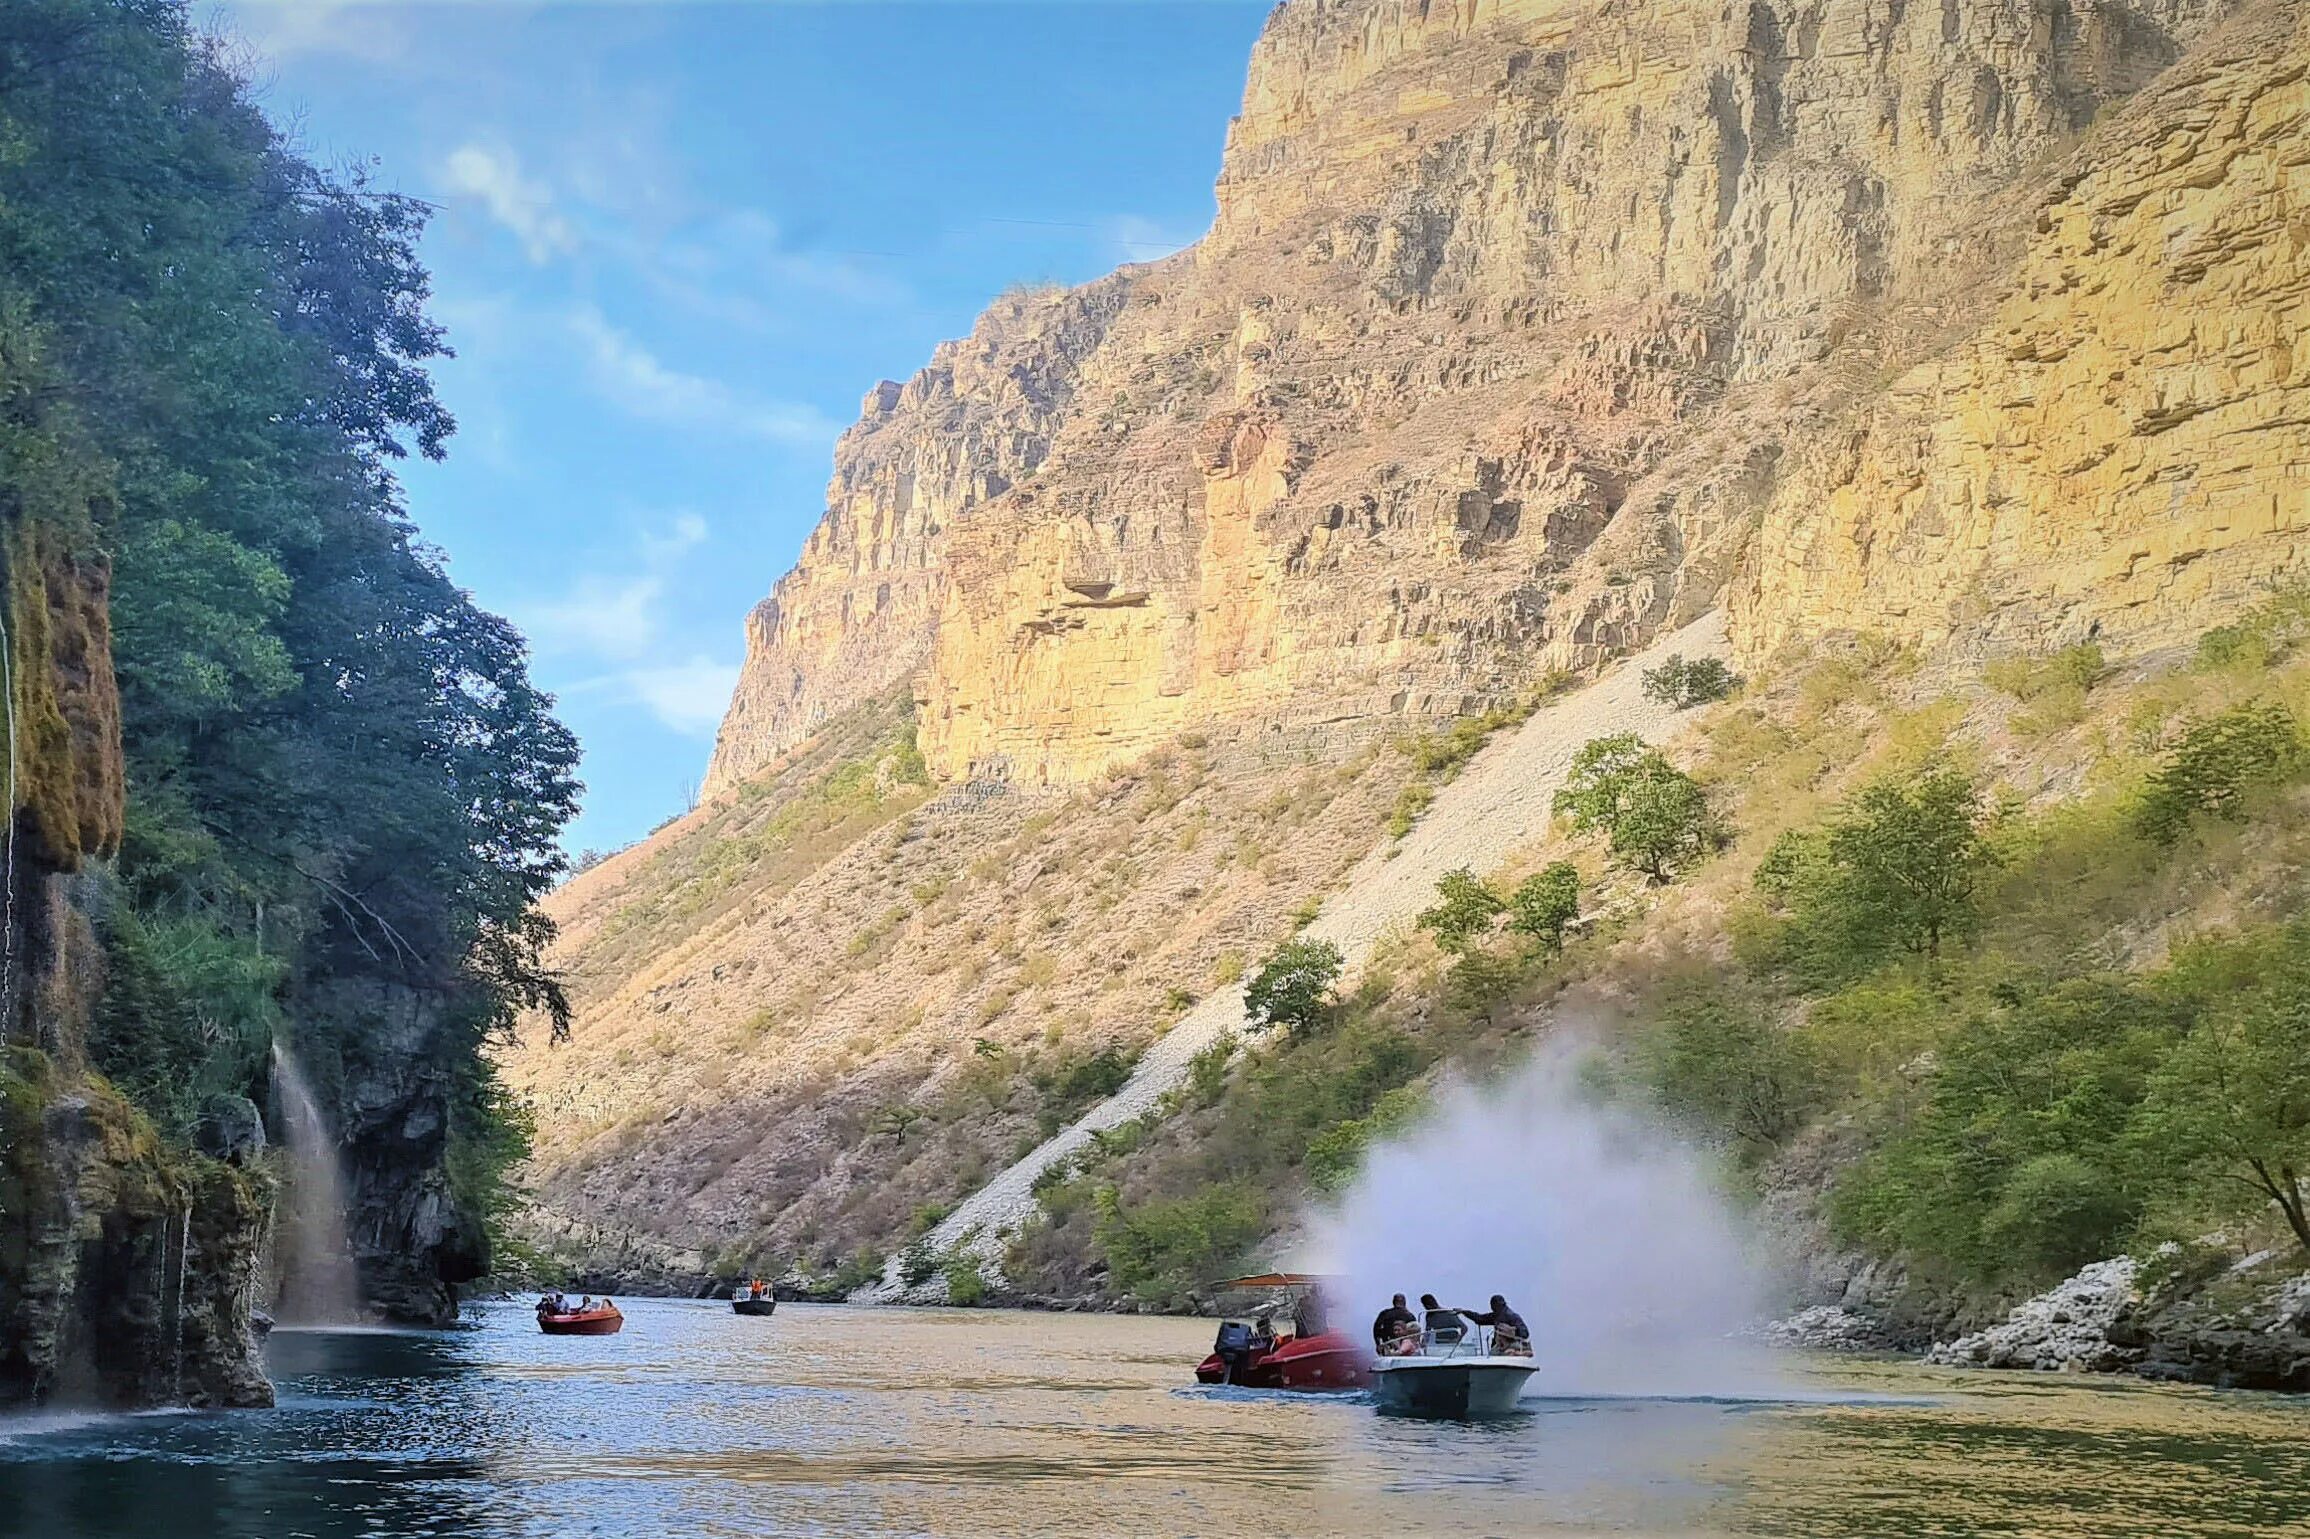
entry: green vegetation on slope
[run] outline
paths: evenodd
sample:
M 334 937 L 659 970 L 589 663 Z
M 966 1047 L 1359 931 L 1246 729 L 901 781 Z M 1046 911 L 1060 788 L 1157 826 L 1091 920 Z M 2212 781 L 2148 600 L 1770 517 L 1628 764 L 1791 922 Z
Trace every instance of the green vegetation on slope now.
M 418 1169 L 447 1160 L 470 1207 L 493 1206 L 523 1126 L 491 1082 L 479 1047 L 531 1007 L 563 1020 L 559 991 L 539 960 L 549 932 L 530 907 L 560 867 L 553 839 L 574 808 L 576 746 L 527 679 L 522 641 L 504 621 L 476 609 L 414 536 L 390 466 L 411 451 L 438 458 L 453 427 L 424 370 L 444 349 L 415 252 L 423 206 L 297 157 L 175 0 L 21 0 L 0 11 L 0 513 L 8 521 L 11 631 L 21 633 L 42 573 L 23 556 L 34 529 L 87 571 L 110 565 L 110 660 L 87 648 L 77 662 L 118 676 L 128 815 L 102 905 L 108 984 L 89 1047 L 95 1063 L 171 1138 L 183 1138 L 207 1096 L 264 1093 L 268 1041 L 289 1031 L 323 1083 L 407 1079 L 392 1061 L 414 1052 L 439 1068 L 437 1133 L 392 1156 Z M 368 1024 L 395 996 L 429 1023 L 425 1041 L 383 1045 Z M 19 699 L 36 734 L 41 702 Z
M 2299 920 L 2310 827 L 2305 601 L 2285 593 L 2208 638 L 2195 663 L 2119 670 L 2079 649 L 2006 665 L 1990 683 L 1932 679 L 1901 651 L 1869 643 L 1788 661 L 1700 722 L 1692 775 L 1636 744 L 1594 743 L 1566 802 L 1568 828 L 1587 823 L 1630 876 L 1603 882 L 1604 916 L 1556 954 L 1543 938 L 1501 923 L 1508 893 L 1550 893 L 1547 919 L 1579 909 L 1579 872 L 1553 864 L 1516 886 L 1448 874 L 1421 930 L 1314 1021 L 1198 1070 L 1175 1115 L 1091 1156 L 1048 1192 L 1048 1215 L 1013 1247 L 1012 1267 L 1028 1288 L 1178 1301 L 1254 1254 L 1299 1208 L 1350 1179 L 1368 1142 L 1418 1115 L 1427 1079 L 1443 1068 L 1480 1077 L 1511 1063 L 1565 995 L 1619 1002 L 1615 1082 L 1714 1142 L 1759 1186 L 1795 1186 L 1849 1244 L 1907 1259 L 1923 1310 L 1974 1312 L 2064 1275 L 2082 1261 L 2238 1224 L 2301 1239 L 2310 1125 L 2310 930 Z M 1610 840 L 1637 778 L 1690 780 L 1673 801 L 1701 804 L 1668 885 Z

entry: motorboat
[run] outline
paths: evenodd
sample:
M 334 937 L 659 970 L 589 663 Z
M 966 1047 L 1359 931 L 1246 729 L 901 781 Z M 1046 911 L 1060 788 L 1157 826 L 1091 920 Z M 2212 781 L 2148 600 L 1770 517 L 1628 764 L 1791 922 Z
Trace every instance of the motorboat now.
M 613 1303 L 606 1301 L 590 1309 L 576 1309 L 554 1312 L 540 1311 L 537 1317 L 540 1329 L 546 1334 L 599 1336 L 615 1334 L 622 1328 L 623 1316 Z
M 1214 1349 L 1197 1367 L 1196 1378 L 1205 1384 L 1302 1391 L 1338 1391 L 1362 1388 L 1371 1349 L 1345 1333 L 1328 1328 L 1322 1278 L 1303 1274 L 1271 1273 L 1221 1282 L 1216 1288 L 1223 1300 L 1230 1294 L 1264 1301 L 1261 1309 L 1231 1311 L 1266 1319 L 1288 1306 L 1294 1327 L 1292 1332 L 1263 1337 L 1250 1319 L 1223 1319 Z
M 766 1292 L 758 1295 L 743 1293 L 735 1294 L 730 1301 L 735 1314 L 745 1316 L 771 1316 L 774 1312 L 777 1300 Z
M 1499 1352 L 1490 1332 L 1480 1325 L 1469 1323 L 1458 1326 L 1430 1325 L 1409 1353 L 1379 1355 L 1370 1362 L 1370 1380 L 1380 1414 L 1456 1419 L 1495 1417 L 1514 1413 L 1526 1383 L 1538 1367 L 1528 1352 Z

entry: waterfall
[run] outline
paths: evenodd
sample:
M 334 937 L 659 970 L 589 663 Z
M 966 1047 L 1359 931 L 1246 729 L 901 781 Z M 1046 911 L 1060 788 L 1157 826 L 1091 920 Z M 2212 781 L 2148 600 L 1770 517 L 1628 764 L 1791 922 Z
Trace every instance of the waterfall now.
M 346 1208 L 336 1140 L 305 1077 L 286 1044 L 276 1038 L 272 1050 L 273 1084 L 284 1143 L 291 1160 L 284 1227 L 279 1231 L 276 1262 L 280 1283 L 277 1311 L 285 1324 L 351 1324 L 365 1320 L 345 1225 Z
M 183 1214 L 178 1249 L 173 1321 L 173 1397 L 181 1403 L 183 1397 L 184 1335 L 184 1317 L 186 1278 L 189 1263 L 190 1231 L 193 1214 L 192 1205 L 188 1202 Z

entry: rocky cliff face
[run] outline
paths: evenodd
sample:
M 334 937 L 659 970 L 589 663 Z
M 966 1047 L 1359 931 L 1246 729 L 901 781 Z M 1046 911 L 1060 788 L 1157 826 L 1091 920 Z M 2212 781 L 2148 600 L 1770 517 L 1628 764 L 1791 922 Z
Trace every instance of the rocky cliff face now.
M 17 792 L 4 868 L 5 921 L 0 921 L 0 1216 L 0 1404 L 62 1400 L 103 1404 L 270 1405 L 250 1326 L 259 1257 L 271 1205 L 271 1181 L 243 1145 L 219 1158 L 164 1147 L 149 1122 L 88 1068 L 84 1041 L 103 977 L 90 913 L 102 901 L 100 882 L 75 873 L 118 848 L 123 812 L 119 709 L 109 641 L 108 568 L 70 525 L 18 515 L 8 520 L 0 553 L 11 691 L 11 781 Z
M 912 679 L 934 770 L 1073 783 L 1205 719 L 1309 721 L 1447 715 L 1636 641 L 1705 604 L 1751 551 L 1743 646 L 1857 624 L 1944 636 L 1971 569 L 2011 548 L 2017 520 L 2037 519 L 2035 601 L 2003 603 L 1999 639 L 2035 645 L 2072 622 L 2054 599 L 2096 585 L 2166 496 L 2187 524 L 2233 525 L 2234 512 L 2197 509 L 2173 474 L 2195 440 L 2225 443 L 2233 467 L 2286 450 L 2236 449 L 2232 429 L 2287 421 L 2280 360 L 2290 235 L 2284 155 L 2248 154 L 2227 183 L 2209 169 L 2292 131 L 2282 102 L 2218 109 L 2188 71 L 2134 113 L 2111 109 L 2169 68 L 2214 18 L 2214 0 L 2112 5 L 1981 0 L 1892 9 L 1851 0 L 1721 6 L 1290 1 L 1259 41 L 1220 177 L 1218 221 L 1196 248 L 1072 293 L 1004 302 L 906 386 L 882 385 L 839 448 L 830 509 L 799 564 L 751 622 L 749 656 L 710 779 L 724 790 L 864 694 Z M 2273 547 L 2202 565 L 2166 597 L 2177 618 L 2279 554 Z M 2097 445 L 2164 435 L 2152 455 L 2118 454 L 2092 521 L 2070 515 Z M 2147 359 L 2098 415 L 2068 396 Z M 2246 304 L 2251 336 L 2218 337 L 2194 320 Z M 2172 249 L 2218 205 L 2231 211 L 2194 258 Z M 2145 174 L 2168 191 L 2119 207 Z
M 1769 506 L 1740 598 L 1750 650 L 1821 629 L 1870 629 L 1924 642 L 2029 647 L 2102 635 L 2137 644 L 2184 640 L 2310 555 L 2310 117 L 2310 46 L 2286 7 L 2243 16 L 2109 119 L 2028 201 L 2026 243 L 1980 328 L 1894 377 L 1882 393 L 1808 444 Z

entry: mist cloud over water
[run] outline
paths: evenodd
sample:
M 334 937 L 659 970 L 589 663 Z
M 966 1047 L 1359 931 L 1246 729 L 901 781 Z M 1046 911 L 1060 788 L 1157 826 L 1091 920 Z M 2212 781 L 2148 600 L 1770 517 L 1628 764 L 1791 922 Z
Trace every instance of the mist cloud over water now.
M 1494 1292 L 1503 1293 L 1532 1328 L 1538 1372 L 1528 1395 L 1755 1395 L 1785 1388 L 1768 1349 L 1734 1334 L 1769 1317 L 1769 1284 L 1741 1220 L 1719 1187 L 1711 1161 L 1634 1109 L 1602 1103 L 1581 1081 L 1582 1046 L 1561 1040 L 1548 1044 L 1507 1084 L 1480 1091 L 1454 1087 L 1419 1126 L 1370 1152 L 1362 1175 L 1336 1212 L 1317 1222 L 1316 1247 L 1325 1271 L 1341 1277 L 1342 1326 L 1357 1330 L 1395 1293 L 1435 1292 L 1445 1305 L 1482 1309 Z

